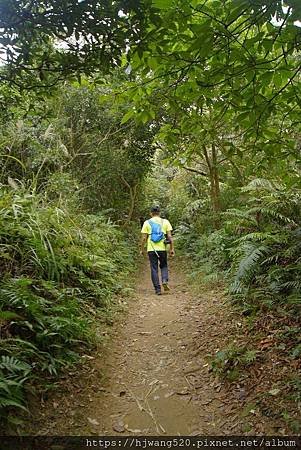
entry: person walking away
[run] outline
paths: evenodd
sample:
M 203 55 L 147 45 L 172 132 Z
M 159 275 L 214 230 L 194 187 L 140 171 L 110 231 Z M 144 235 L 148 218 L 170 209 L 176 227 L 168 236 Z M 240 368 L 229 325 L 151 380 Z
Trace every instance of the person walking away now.
M 172 227 L 169 221 L 160 217 L 160 206 L 155 206 L 151 208 L 151 218 L 145 221 L 141 230 L 142 235 L 141 244 L 141 249 L 140 254 L 143 255 L 145 250 L 145 246 L 147 242 L 147 251 L 150 263 L 151 275 L 151 279 L 157 296 L 161 294 L 161 287 L 159 277 L 159 273 L 158 264 L 161 270 L 161 275 L 162 285 L 165 292 L 170 290 L 168 283 L 168 268 L 167 253 L 166 246 L 170 245 L 169 253 L 171 257 L 175 255 L 173 239 L 171 233 Z

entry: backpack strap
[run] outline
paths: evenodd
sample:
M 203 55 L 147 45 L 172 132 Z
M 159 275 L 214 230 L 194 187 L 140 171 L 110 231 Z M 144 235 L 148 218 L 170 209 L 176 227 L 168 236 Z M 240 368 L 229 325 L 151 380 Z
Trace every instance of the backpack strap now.
M 165 238 L 166 238 L 166 234 L 163 229 L 164 223 L 164 219 L 160 217 L 161 221 L 161 226 L 162 232 Z

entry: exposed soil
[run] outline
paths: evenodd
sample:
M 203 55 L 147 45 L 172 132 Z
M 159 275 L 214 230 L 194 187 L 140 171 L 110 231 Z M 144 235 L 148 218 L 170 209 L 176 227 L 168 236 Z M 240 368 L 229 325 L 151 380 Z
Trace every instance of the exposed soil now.
M 252 394 L 252 387 L 223 381 L 211 371 L 208 357 L 233 340 L 239 339 L 242 326 L 235 311 L 231 310 L 221 293 L 214 291 L 195 292 L 189 287 L 181 266 L 172 265 L 170 293 L 160 296 L 154 295 L 149 278 L 149 271 L 147 265 L 141 272 L 135 296 L 129 300 L 128 313 L 114 325 L 106 346 L 93 355 L 85 369 L 62 380 L 58 389 L 35 407 L 31 423 L 25 432 L 42 435 L 132 435 L 196 435 L 283 434 L 286 430 L 276 421 L 263 415 L 248 399 Z

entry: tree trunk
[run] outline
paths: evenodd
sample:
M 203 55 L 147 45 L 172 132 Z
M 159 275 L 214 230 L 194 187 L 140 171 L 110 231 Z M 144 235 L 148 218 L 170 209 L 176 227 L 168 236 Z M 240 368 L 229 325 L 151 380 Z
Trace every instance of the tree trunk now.
M 128 222 L 131 222 L 133 215 L 135 207 L 136 200 L 137 194 L 137 185 L 132 186 L 134 187 L 130 187 L 130 206 L 128 216 Z
M 213 195 L 214 193 L 214 202 L 213 204 L 215 213 L 219 215 L 220 211 L 220 188 L 219 175 L 217 158 L 217 154 L 215 144 L 212 144 L 212 168 L 214 184 Z
M 220 191 L 219 176 L 217 158 L 217 154 L 216 149 L 214 144 L 212 144 L 211 160 L 205 145 L 203 148 L 204 155 L 208 168 L 210 184 L 210 195 L 212 208 L 214 215 L 214 224 L 215 228 L 219 228 L 220 220 Z
M 133 186 L 130 185 L 126 179 L 122 176 L 121 175 L 121 179 L 122 181 L 128 189 L 129 191 L 130 199 L 130 203 L 127 221 L 126 220 L 127 223 L 131 222 L 135 208 L 136 201 L 137 195 L 137 190 L 138 184 L 136 184 Z

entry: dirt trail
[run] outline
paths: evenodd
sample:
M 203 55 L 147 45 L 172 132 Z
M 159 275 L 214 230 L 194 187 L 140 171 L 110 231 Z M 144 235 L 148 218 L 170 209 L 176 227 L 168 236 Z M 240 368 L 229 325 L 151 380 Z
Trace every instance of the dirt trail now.
M 115 356 L 111 362 L 111 373 L 112 379 L 111 390 L 113 397 L 108 395 L 99 415 L 94 412 L 95 419 L 103 423 L 102 433 L 112 433 L 112 427 L 121 431 L 124 426 L 126 432 L 145 434 L 190 434 L 197 426 L 197 419 L 194 405 L 189 394 L 190 388 L 188 380 L 184 372 L 188 369 L 189 365 L 185 357 L 186 344 L 185 339 L 186 330 L 182 320 L 182 312 L 185 307 L 185 285 L 179 281 L 171 284 L 174 293 L 160 296 L 155 296 L 150 285 L 148 271 L 145 271 L 137 291 L 137 302 L 130 311 L 127 322 L 119 339 L 116 346 Z
M 246 422 L 243 414 L 240 387 L 231 390 L 210 372 L 206 357 L 218 348 L 216 342 L 220 343 L 232 325 L 230 312 L 226 318 L 227 310 L 214 292 L 206 292 L 202 295 L 193 294 L 187 287 L 187 281 L 179 269 L 173 267 L 171 271 L 171 292 L 161 296 L 155 296 L 150 283 L 147 265 L 141 274 L 135 297 L 130 302 L 128 314 L 121 323 L 117 324 L 113 337 L 106 350 L 107 355 L 96 355 L 91 364 L 92 368 L 87 374 L 71 381 L 66 388 L 47 401 L 35 421 L 34 432 L 38 434 L 109 435 L 116 434 L 165 435 L 214 435 L 241 434 L 245 432 Z M 253 433 L 272 431 L 258 419 L 258 426 L 251 426 L 247 431 Z

